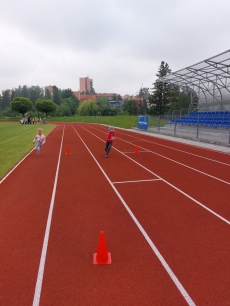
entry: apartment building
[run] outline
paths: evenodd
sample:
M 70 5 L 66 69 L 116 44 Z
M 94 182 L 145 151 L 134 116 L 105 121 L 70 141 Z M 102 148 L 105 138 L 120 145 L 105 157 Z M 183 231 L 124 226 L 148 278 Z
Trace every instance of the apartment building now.
M 48 90 L 49 90 L 51 96 L 53 96 L 53 86 L 51 85 L 47 86 L 45 86 L 45 91 Z
M 80 90 L 81 94 L 82 92 L 86 93 L 88 91 L 89 93 L 92 88 L 93 90 L 93 79 L 91 79 L 88 77 L 83 77 L 85 78 L 81 78 L 79 79 L 80 85 Z

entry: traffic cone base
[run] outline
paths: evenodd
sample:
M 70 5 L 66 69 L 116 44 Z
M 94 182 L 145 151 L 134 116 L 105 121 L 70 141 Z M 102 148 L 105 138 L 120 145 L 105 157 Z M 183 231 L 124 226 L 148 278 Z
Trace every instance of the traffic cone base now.
M 97 260 L 97 253 L 94 253 L 93 256 L 93 264 L 97 265 L 100 264 L 111 264 L 112 262 L 111 257 L 111 253 L 109 252 L 107 252 L 107 260 L 105 260 L 102 262 Z
M 137 145 L 135 148 L 135 153 L 138 153 L 139 151 L 139 149 Z

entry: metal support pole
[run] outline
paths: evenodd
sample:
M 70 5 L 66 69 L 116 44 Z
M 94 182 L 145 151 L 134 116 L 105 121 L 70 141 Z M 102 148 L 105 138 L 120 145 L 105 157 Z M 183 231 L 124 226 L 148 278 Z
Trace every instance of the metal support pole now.
M 176 121 L 175 119 L 174 126 L 174 138 L 176 135 Z
M 197 129 L 197 137 L 196 137 L 198 140 L 199 130 L 199 122 L 200 116 L 198 116 Z
M 230 128 L 229 130 L 229 146 L 230 144 Z

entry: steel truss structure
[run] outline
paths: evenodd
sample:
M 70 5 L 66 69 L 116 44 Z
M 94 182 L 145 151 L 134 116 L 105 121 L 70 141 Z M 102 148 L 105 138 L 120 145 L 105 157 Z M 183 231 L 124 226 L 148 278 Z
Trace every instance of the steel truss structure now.
M 159 78 L 157 81 L 176 85 L 185 92 L 189 92 L 186 90 L 190 88 L 190 111 L 219 111 L 230 110 L 230 50 L 227 51 L 191 66 L 172 73 L 164 77 Z M 197 97 L 198 99 L 198 105 L 197 102 Z

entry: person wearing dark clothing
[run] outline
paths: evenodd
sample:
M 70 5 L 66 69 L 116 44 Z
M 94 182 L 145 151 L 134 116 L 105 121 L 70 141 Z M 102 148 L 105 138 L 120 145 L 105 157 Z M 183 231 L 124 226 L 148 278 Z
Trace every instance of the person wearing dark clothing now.
M 109 129 L 106 139 L 105 150 L 106 151 L 105 158 L 107 158 L 113 143 L 113 141 L 115 138 L 115 134 L 114 127 L 112 126 L 110 126 Z

